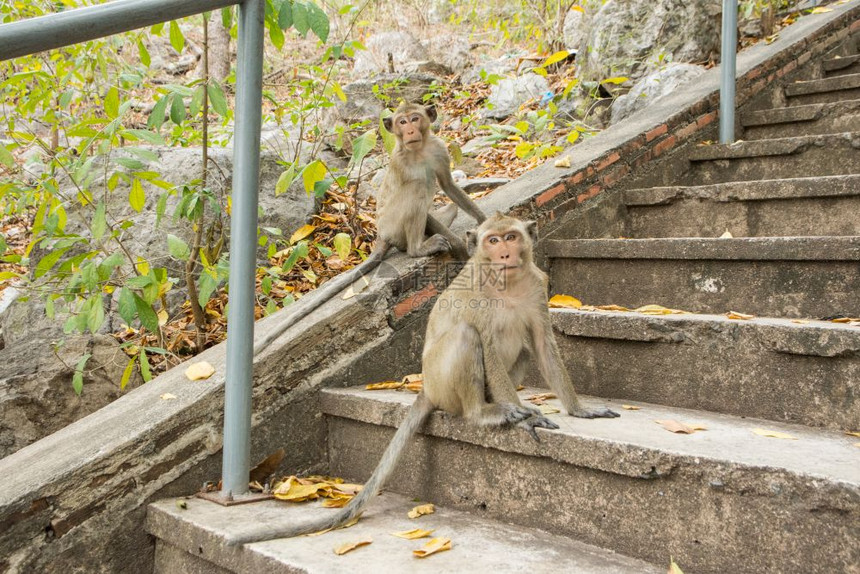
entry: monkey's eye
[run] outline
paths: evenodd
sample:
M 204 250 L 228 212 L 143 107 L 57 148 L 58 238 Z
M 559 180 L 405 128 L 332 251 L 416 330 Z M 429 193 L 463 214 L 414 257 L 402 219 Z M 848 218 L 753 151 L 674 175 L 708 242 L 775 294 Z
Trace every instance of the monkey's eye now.
M 505 241 L 513 241 L 517 239 L 517 234 L 513 233 L 510 233 L 505 236 Z
M 421 120 L 419 115 L 415 115 L 413 116 L 412 116 L 411 120 L 413 123 Z
M 398 122 L 400 125 L 404 125 L 407 123 L 407 119 L 405 118 L 400 118 L 398 121 Z
M 500 239 L 499 237 L 494 236 L 490 238 L 489 237 L 488 241 L 491 245 L 495 245 L 495 244 L 499 243 Z

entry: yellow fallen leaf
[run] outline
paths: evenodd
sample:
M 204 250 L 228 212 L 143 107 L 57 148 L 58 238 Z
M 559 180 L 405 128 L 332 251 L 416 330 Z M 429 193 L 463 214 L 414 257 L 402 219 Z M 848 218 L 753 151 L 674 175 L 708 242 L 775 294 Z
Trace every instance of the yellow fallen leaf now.
M 400 532 L 396 532 L 390 533 L 394 536 L 410 540 L 423 538 L 427 537 L 435 531 L 433 530 L 425 530 L 416 528 L 409 530 Z
M 322 501 L 321 506 L 325 508 L 342 508 L 346 506 L 353 497 L 351 496 L 341 496 L 343 497 L 327 498 Z
M 543 415 L 561 413 L 560 409 L 551 406 L 546 404 L 540 404 L 539 409 Z
M 419 516 L 431 514 L 435 512 L 435 506 L 431 503 L 420 505 L 415 507 L 407 513 L 408 517 L 414 519 L 419 517 Z
M 169 315 L 165 309 L 161 309 L 157 312 L 158 324 L 159 326 L 163 326 L 167 323 L 169 319 Z
M 838 323 L 843 323 L 841 324 L 849 323 L 849 324 L 853 322 L 860 321 L 860 318 L 844 317 L 841 317 L 833 319 L 832 318 L 831 322 Z
M 821 7 L 817 7 L 813 9 L 812 8 L 811 14 L 819 14 L 831 12 L 832 10 L 831 8 Z
M 424 558 L 438 552 L 449 550 L 452 548 L 452 543 L 450 539 L 440 537 L 438 538 L 434 538 L 429 541 L 421 548 L 413 551 L 414 555 L 419 558 Z
M 753 318 L 756 316 L 732 311 L 725 314 L 728 319 L 739 320 L 748 320 Z
M 557 394 L 550 392 L 545 392 L 543 393 L 538 393 L 528 396 L 526 400 L 534 404 L 538 405 L 542 404 L 547 400 L 557 398 Z
M 215 371 L 214 367 L 206 361 L 200 361 L 191 365 L 185 370 L 185 374 L 188 379 L 192 381 L 203 380 L 208 379 Z
M 315 231 L 316 227 L 308 224 L 301 227 L 293 233 L 289 240 L 289 244 L 293 244 L 307 237 Z
M 402 382 L 405 384 L 416 382 L 423 381 L 423 373 L 416 373 L 407 375 L 402 378 Z
M 549 308 L 572 308 L 577 309 L 582 307 L 582 302 L 576 298 L 569 295 L 557 294 L 550 298 L 548 304 Z
M 386 381 L 377 383 L 367 384 L 365 388 L 367 390 L 385 390 L 398 389 L 404 386 L 404 383 L 396 381 Z
M 729 230 L 727 228 L 726 231 L 718 238 L 733 238 L 733 236 Z
M 784 439 L 789 440 L 798 440 L 797 438 L 791 435 L 785 433 L 758 428 L 754 428 L 756 429 L 751 429 L 753 433 L 762 436 L 772 438 Z
M 809 320 L 795 319 L 790 322 L 794 323 L 801 324 L 806 324 L 810 322 Z
M 575 5 L 570 7 L 570 10 L 579 12 L 583 13 L 586 11 L 581 6 Z
M 860 437 L 860 432 L 852 431 L 845 431 L 845 434 L 849 436 Z
M 629 311 L 629 309 L 625 307 L 617 305 L 611 304 L 613 305 L 600 305 L 595 307 L 596 309 L 608 311 Z
M 177 396 L 171 393 L 165 393 L 159 396 L 163 400 L 173 400 L 177 398 Z
M 644 314 L 653 315 L 682 314 L 688 314 L 689 312 L 680 310 L 672 309 L 657 305 L 651 304 L 653 305 L 647 305 L 634 309 L 634 311 Z
M 554 162 L 554 166 L 558 168 L 570 168 L 571 166 L 571 161 L 569 156 L 562 157 L 564 158 L 559 159 Z
M 655 420 L 656 423 L 661 425 L 665 429 L 674 433 L 687 434 L 691 434 L 698 430 L 707 430 L 704 426 L 696 424 L 688 424 L 673 420 Z
M 625 404 L 621 405 L 621 408 L 625 410 L 641 410 L 641 407 L 632 405 L 623 405 Z
M 670 565 L 667 574 L 684 574 L 680 567 L 675 563 L 674 559 L 670 559 Z
M 331 486 L 325 483 L 307 484 L 302 484 L 295 480 L 289 480 L 279 485 L 272 493 L 278 499 L 293 502 L 302 502 L 319 498 L 321 495 L 330 493 Z
M 405 384 L 404 388 L 409 391 L 416 393 L 420 393 L 423 388 L 423 380 L 418 380 L 420 381 L 415 381 Z
M 343 300 L 347 300 L 355 296 L 359 293 L 363 291 L 369 286 L 370 282 L 366 277 L 362 276 L 354 284 L 350 286 L 346 289 L 342 298 Z
M 338 555 L 342 555 L 347 553 L 359 547 L 368 545 L 372 543 L 372 538 L 366 538 L 358 541 L 346 543 L 342 545 L 335 548 L 334 553 Z
M 330 214 L 315 214 L 313 217 L 329 223 L 336 223 L 338 219 L 334 216 Z

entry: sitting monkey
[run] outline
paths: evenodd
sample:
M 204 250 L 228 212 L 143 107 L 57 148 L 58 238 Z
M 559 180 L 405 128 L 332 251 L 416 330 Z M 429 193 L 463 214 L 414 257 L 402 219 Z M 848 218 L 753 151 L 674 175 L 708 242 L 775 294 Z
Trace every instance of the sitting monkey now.
M 256 342 L 254 348 L 255 355 L 267 347 L 295 322 L 301 319 L 379 265 L 390 247 L 395 247 L 413 257 L 423 257 L 450 250 L 458 259 L 465 260 L 468 256 L 465 244 L 448 228 L 457 215 L 457 204 L 480 223 L 487 218 L 465 192 L 454 183 L 450 170 L 450 160 L 444 143 L 430 132 L 430 125 L 437 117 L 435 107 L 404 103 L 400 105 L 391 117 L 382 120 L 386 128 L 395 135 L 396 143 L 378 198 L 377 217 L 378 236 L 375 248 L 361 265 L 330 280 L 310 295 L 289 309 L 289 318 L 283 319 L 280 327 Z M 437 182 L 451 199 L 455 202 L 431 214 L 430 210 L 436 190 Z
M 536 427 L 555 429 L 559 427 L 533 407 L 522 406 L 515 390 L 525 377 L 529 355 L 534 357 L 543 380 L 558 396 L 569 415 L 582 418 L 619 417 L 617 413 L 605 407 L 587 408 L 580 403 L 570 378 L 562 362 L 552 328 L 547 303 L 547 277 L 532 261 L 536 224 L 497 214 L 484 222 L 469 238 L 474 254 L 462 271 L 439 297 L 430 313 L 422 358 L 424 379 L 423 388 L 363 489 L 343 508 L 327 518 L 282 529 L 268 529 L 232 540 L 233 544 L 289 537 L 339 526 L 357 516 L 390 476 L 407 443 L 437 407 L 482 426 L 517 426 L 523 428 L 537 441 Z

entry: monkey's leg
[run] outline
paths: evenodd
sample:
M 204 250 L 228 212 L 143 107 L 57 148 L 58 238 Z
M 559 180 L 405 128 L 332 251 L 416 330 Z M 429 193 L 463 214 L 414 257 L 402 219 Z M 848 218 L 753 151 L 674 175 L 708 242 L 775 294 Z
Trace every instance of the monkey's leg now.
M 425 226 L 420 225 L 420 222 L 416 222 L 412 227 L 406 230 L 406 249 L 409 256 L 414 258 L 427 256 L 442 252 L 446 252 L 451 249 L 451 245 L 446 237 L 440 234 L 435 234 L 425 240 Z M 428 221 L 432 216 L 428 214 L 426 217 Z
M 458 211 L 457 205 L 452 203 L 431 212 L 431 215 L 438 221 L 443 224 L 446 228 L 450 228 L 450 227 L 457 215 Z
M 448 226 L 444 225 L 431 214 L 428 213 L 427 217 L 426 228 L 427 233 L 434 235 L 430 239 L 439 236 L 443 237 L 449 245 L 453 255 L 458 259 L 465 262 L 469 257 L 465 243 L 450 230 Z

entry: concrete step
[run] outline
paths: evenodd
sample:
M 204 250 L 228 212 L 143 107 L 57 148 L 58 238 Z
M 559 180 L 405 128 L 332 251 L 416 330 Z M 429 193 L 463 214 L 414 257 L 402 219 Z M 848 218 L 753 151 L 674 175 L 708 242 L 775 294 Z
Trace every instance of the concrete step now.
M 544 253 L 551 260 L 550 283 L 552 292 L 570 294 L 591 305 L 615 304 L 630 308 L 653 304 L 699 313 L 719 314 L 732 311 L 765 316 L 795 318 L 820 318 L 840 314 L 860 317 L 860 236 L 842 237 L 778 237 L 721 239 L 717 238 L 599 239 L 547 240 Z
M 785 319 L 761 318 L 734 320 L 722 315 L 651 315 L 629 312 L 552 309 L 551 315 L 562 354 L 579 392 L 626 401 L 638 401 L 809 425 L 837 430 L 860 429 L 860 327 L 823 321 L 799 322 Z
M 834 58 L 822 61 L 822 70 L 825 76 L 828 77 L 860 73 L 860 55 L 854 54 L 855 55 Z
M 755 111 L 742 114 L 743 140 L 753 140 L 848 132 L 860 132 L 860 100 L 848 100 L 833 103 L 813 104 Z
M 506 573 L 529 572 L 539 573 L 574 572 L 601 574 L 630 573 L 662 573 L 669 561 L 668 553 L 661 567 L 568 539 L 560 535 L 499 522 L 460 511 L 437 507 L 435 513 L 413 521 L 406 514 L 416 503 L 406 497 L 388 492 L 377 498 L 355 526 L 318 536 L 282 539 L 248 545 L 244 549 L 225 545 L 232 536 L 261 524 L 285 524 L 332 512 L 315 502 L 292 504 L 272 500 L 228 507 L 199 499 L 188 500 L 186 509 L 179 509 L 173 499 L 149 505 L 147 516 L 147 530 L 157 538 L 155 574 L 175 574 L 181 572 L 219 573 L 328 574 L 340 572 L 376 574 L 380 572 L 426 574 L 471 572 Z M 452 549 L 421 559 L 414 557 L 412 551 L 424 545 L 429 539 L 405 540 L 390 534 L 415 528 L 434 529 L 433 536 L 451 538 Z M 333 549 L 345 544 L 369 538 L 372 543 L 343 555 L 335 555 Z
M 850 74 L 814 80 L 798 81 L 784 86 L 784 92 L 788 106 L 833 102 L 855 99 L 860 99 L 860 74 Z
M 860 173 L 860 132 L 845 132 L 843 133 L 793 137 L 755 141 L 739 141 L 732 144 L 701 145 L 692 150 L 689 156 L 690 169 L 678 179 L 677 185 L 702 185 L 735 181 L 749 181 L 767 179 L 779 179 L 789 174 L 811 176 L 847 175 Z
M 625 208 L 618 213 L 623 219 L 623 236 L 635 238 L 664 237 L 718 237 L 728 230 L 736 237 L 852 235 L 860 235 L 860 175 L 815 177 L 726 183 L 702 186 L 663 187 L 626 190 L 621 201 Z
M 456 417 L 437 412 L 418 438 L 409 445 L 389 487 L 394 491 L 489 518 L 547 530 L 662 565 L 670 553 L 685 571 L 700 574 L 734 572 L 779 572 L 783 574 L 818 572 L 849 572 L 860 560 L 860 469 L 856 437 L 798 426 L 639 403 L 640 411 L 623 411 L 619 419 L 582 420 L 559 414 L 549 416 L 560 425 L 559 431 L 540 431 L 541 443 L 535 443 L 524 431 L 477 428 Z M 329 422 L 330 472 L 351 480 L 366 480 L 415 396 L 410 393 L 353 388 L 324 391 L 320 400 Z M 654 420 L 676 420 L 703 425 L 707 430 L 688 435 L 674 434 L 657 425 Z M 768 438 L 753 433 L 756 428 L 785 432 L 798 440 Z M 607 404 L 604 400 L 585 399 L 586 404 Z M 522 391 L 524 397 L 536 389 Z

